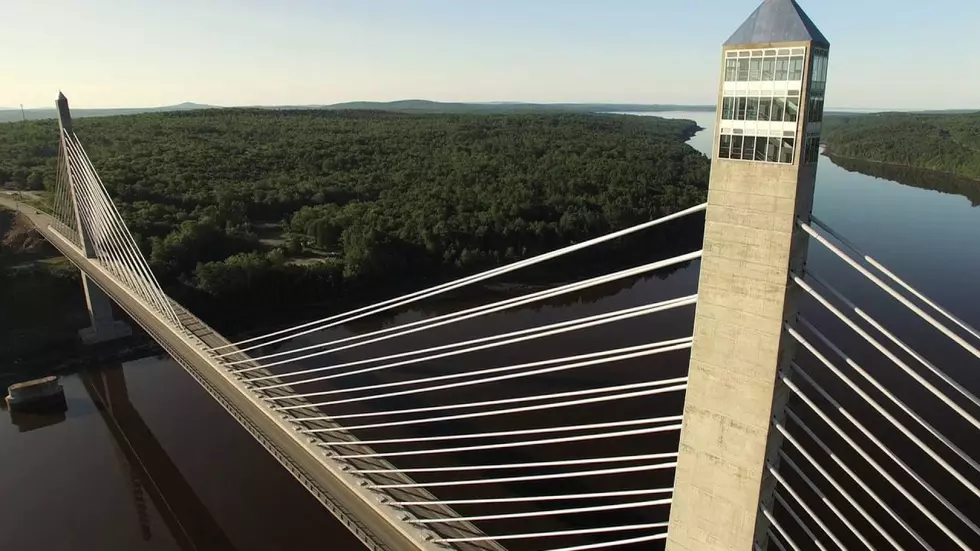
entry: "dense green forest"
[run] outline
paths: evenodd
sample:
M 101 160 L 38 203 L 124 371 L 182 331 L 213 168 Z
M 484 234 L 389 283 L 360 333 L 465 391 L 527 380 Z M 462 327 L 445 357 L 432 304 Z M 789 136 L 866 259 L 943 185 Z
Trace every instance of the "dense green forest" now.
M 980 112 L 975 113 L 947 114 L 891 113 L 826 116 L 823 126 L 822 138 L 831 153 L 838 156 L 898 164 L 946 172 L 980 181 Z
M 505 102 L 482 103 L 440 102 L 424 100 L 399 100 L 387 102 L 357 101 L 318 106 L 255 106 L 264 109 L 294 109 L 365 110 L 378 110 L 411 113 L 430 113 L 503 114 L 555 112 L 601 113 L 626 112 L 701 111 L 715 111 L 715 105 L 623 104 L 539 103 Z M 177 105 L 145 108 L 76 109 L 72 111 L 74 118 L 120 115 L 129 115 L 142 113 L 180 111 L 218 108 L 217 106 L 189 103 L 182 103 Z M 0 123 L 17 121 L 56 118 L 58 113 L 52 108 L 16 109 L 0 108 Z
M 693 122 L 644 117 L 579 114 L 414 114 L 368 111 L 286 110 L 210 110 L 80 119 L 74 128 L 143 250 L 168 291 L 180 299 L 223 305 L 289 304 L 371 292 L 509 262 L 697 204 L 705 199 L 709 167 L 707 159 L 683 142 L 698 129 Z M 52 120 L 0 125 L 0 185 L 33 190 L 50 189 L 55 177 L 58 126 Z

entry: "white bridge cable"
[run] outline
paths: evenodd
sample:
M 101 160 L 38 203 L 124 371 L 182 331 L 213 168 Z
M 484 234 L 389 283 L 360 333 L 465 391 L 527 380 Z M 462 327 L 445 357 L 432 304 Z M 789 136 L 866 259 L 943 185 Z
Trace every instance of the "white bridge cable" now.
M 976 357 L 980 359 L 980 351 L 957 334 L 946 327 L 920 308 L 861 265 L 816 231 L 811 226 L 798 219 L 797 224 L 810 235 L 859 272 L 935 328 L 951 339 Z
M 401 457 L 423 455 L 433 455 L 447 453 L 460 453 L 474 451 L 482 451 L 563 443 L 578 442 L 618 438 L 667 432 L 679 431 L 682 425 L 678 423 L 673 425 L 668 425 L 649 428 L 556 438 L 505 442 L 503 443 L 443 448 L 422 449 L 418 450 L 389 452 L 375 452 L 368 454 L 337 454 L 337 459 L 356 459 Z
M 348 322 L 359 318 L 395 308 L 426 298 L 507 273 L 601 243 L 608 241 L 707 209 L 707 202 L 666 216 L 576 244 L 507 265 L 421 290 L 346 312 L 266 334 L 213 348 L 215 351 L 234 346 L 251 343 L 306 329 L 301 332 L 247 347 L 238 349 L 243 352 L 259 347 L 273 344 Z
M 775 499 L 782 507 L 804 531 L 807 535 L 821 551 L 829 551 L 819 538 L 814 534 L 810 528 L 783 497 L 776 491 L 774 494 Z
M 539 367 L 573 361 L 601 358 L 609 362 L 618 360 L 609 357 L 618 354 L 625 354 L 642 351 L 658 350 L 662 347 L 691 343 L 691 336 L 678 339 L 596 352 L 519 364 L 481 369 L 428 377 L 368 385 L 364 385 L 352 388 L 341 388 L 302 393 L 295 393 L 289 396 L 264 396 L 264 400 L 272 402 L 294 398 L 306 398 L 367 391 L 437 382 L 519 370 L 531 367 Z M 312 404 L 316 406 L 323 406 L 362 401 L 369 399 L 366 395 L 346 401 L 324 402 Z M 296 406 L 282 407 L 281 410 L 302 409 Z M 271 387 L 258 387 L 255 391 L 265 391 Z M 546 371 L 536 371 L 531 374 L 550 373 Z M 453 387 L 429 387 L 435 390 Z M 377 397 L 388 397 L 393 395 L 385 395 Z M 585 367 L 577 365 L 574 367 Z
M 929 551 L 935 551 L 933 547 L 923 538 L 876 493 L 866 484 L 864 480 L 853 472 L 840 457 L 835 454 L 822 440 L 818 438 L 806 424 L 791 410 L 786 408 L 787 415 L 806 432 L 808 436 L 824 450 L 839 467 L 843 470 L 873 499 L 921 545 Z M 888 474 L 861 449 L 841 431 L 835 429 L 841 436 L 850 441 L 853 448 L 888 480 L 893 481 Z M 897 482 L 893 482 L 893 486 L 907 498 L 911 497 Z M 814 412 L 818 414 L 827 423 L 827 418 L 820 410 L 814 408 Z M 801 392 L 793 392 L 811 404 Z M 833 428 L 836 426 L 832 422 L 827 424 Z M 912 504 L 918 504 L 917 500 Z
M 778 531 L 785 538 L 791 549 L 795 551 L 799 551 L 800 547 L 795 542 L 784 528 L 780 524 L 770 510 L 764 505 L 760 504 L 759 508 L 764 515 L 769 521 L 771 525 L 775 527 Z M 770 534 L 775 541 L 775 533 Z
M 57 171 L 55 187 L 52 202 L 56 220 L 66 228 L 59 228 L 59 233 L 65 233 L 65 230 L 70 229 L 73 225 L 77 225 L 77 221 L 71 219 L 70 215 L 69 202 L 67 183 L 66 162 L 63 144 L 59 140 L 59 153 L 57 161 Z M 65 237 L 71 240 L 71 236 L 66 233 Z
M 898 346 L 937 376 L 978 407 L 980 407 L 980 400 L 972 393 L 961 385 L 948 375 L 915 351 L 909 346 L 885 328 L 824 279 L 807 270 L 806 275 L 826 289 L 834 296 L 892 342 Z
M 417 501 L 384 501 L 385 504 L 396 506 L 443 505 L 518 503 L 549 501 L 556 501 L 590 499 L 599 499 L 613 497 L 631 497 L 643 495 L 672 494 L 674 488 L 629 490 L 604 492 L 569 494 L 546 495 L 506 498 L 491 498 Z
M 84 174 L 79 174 L 76 182 L 75 191 L 76 198 L 83 213 L 83 220 L 91 228 L 88 232 L 92 240 L 92 244 L 106 269 L 127 287 L 149 304 L 154 305 L 153 295 L 143 286 L 139 282 L 139 278 L 134 278 L 130 270 L 119 268 L 126 263 L 124 250 L 124 246 L 119 243 L 118 237 L 113 230 L 113 225 L 93 186 L 93 182 Z M 77 151 L 70 156 L 77 165 L 81 163 L 77 158 Z M 159 305 L 154 306 L 159 309 Z
M 302 360 L 431 329 L 552 298 L 599 285 L 639 275 L 699 258 L 703 251 L 694 252 L 569 284 L 463 310 L 379 330 L 372 332 L 315 344 L 238 361 L 225 362 L 230 366 L 316 350 L 347 342 L 371 339 L 367 341 L 319 351 L 281 361 L 264 363 L 261 367 L 269 367 Z M 218 357 L 221 358 L 234 353 L 228 353 Z
M 493 536 L 468 537 L 435 539 L 433 541 L 439 543 L 454 543 L 488 541 L 494 541 L 518 539 L 535 539 L 545 537 L 559 537 L 577 535 L 587 535 L 604 533 L 619 532 L 642 530 L 667 527 L 668 522 L 656 522 L 658 523 L 637 524 L 595 528 L 580 529 L 544 532 L 539 532 Z
M 980 472 L 980 464 L 907 405 L 882 385 L 862 367 L 834 344 L 804 317 L 799 316 L 798 321 L 819 340 L 845 361 L 853 369 L 900 409 L 975 470 Z M 974 493 L 978 494 L 977 488 L 920 439 L 842 372 L 797 331 L 787 324 L 787 331 L 850 388 L 858 394 L 908 438 Z
M 69 150 L 70 159 L 74 161 L 80 172 L 76 187 L 76 196 L 82 203 L 82 207 L 87 211 L 90 225 L 94 224 L 92 234 L 94 240 L 93 245 L 100 249 L 103 256 L 108 257 L 104 263 L 107 269 L 112 273 L 130 289 L 163 314 L 167 315 L 168 311 L 148 282 L 139 273 L 138 253 L 133 252 L 119 229 L 122 221 L 113 216 L 106 205 L 109 201 L 104 192 L 93 178 L 90 166 L 86 167 L 75 144 L 75 138 L 68 136 L 65 141 Z
M 839 234 L 822 221 L 811 215 L 811 222 L 825 231 L 851 250 L 857 255 L 915 296 L 977 339 L 980 339 L 980 331 L 974 328 L 937 304 L 896 275 L 872 257 L 863 252 L 851 242 Z
M 114 225 L 92 188 L 93 184 L 88 178 L 80 177 L 76 187 L 76 197 L 79 201 L 83 212 L 87 213 L 84 217 L 86 225 L 96 228 L 88 231 L 93 241 L 92 245 L 97 249 L 97 255 L 102 262 L 102 265 L 122 283 L 151 307 L 162 312 L 166 312 L 153 293 L 146 286 L 142 279 L 125 266 L 132 263 L 126 259 L 125 245 L 120 244 L 119 238 L 114 229 Z
M 767 469 L 790 495 L 816 523 L 838 547 L 843 551 L 847 551 L 846 547 L 806 502 L 792 487 L 788 482 L 771 463 L 767 462 Z M 789 508 L 778 494 L 775 495 L 789 512 Z M 822 543 L 817 544 L 823 549 L 824 547 Z M 811 536 L 815 542 L 819 541 L 813 536 Z M 795 516 L 795 513 L 790 513 Z
M 647 536 L 637 537 L 626 539 L 591 544 L 577 545 L 569 547 L 555 548 L 546 551 L 589 551 L 597 549 L 604 549 L 639 543 L 643 543 L 666 539 L 667 537 L 667 532 Z
M 697 294 L 689 296 L 561 322 L 495 335 L 379 357 L 365 359 L 326 366 L 248 379 L 249 383 L 287 376 L 293 376 L 335 370 L 352 366 L 378 362 L 477 344 L 478 346 L 378 366 L 361 370 L 349 371 L 328 376 L 323 376 L 261 387 L 264 390 L 310 383 L 438 359 L 545 337 L 619 321 L 688 305 L 696 304 Z M 258 368 L 246 368 L 232 372 L 239 373 Z
M 980 535 L 980 528 L 929 484 L 885 445 L 880 440 L 797 365 L 793 362 L 792 367 L 834 408 L 857 428 L 896 464 L 976 534 Z M 793 382 L 780 374 L 781 378 L 790 389 L 813 409 L 818 416 L 832 428 L 885 478 L 943 531 L 949 537 L 963 548 L 968 549 L 964 543 L 896 480 L 876 461 L 869 455 L 832 420 Z
M 678 452 L 666 453 L 592 458 L 505 464 L 490 464 L 416 468 L 400 469 L 396 468 L 386 469 L 353 469 L 348 471 L 357 474 L 423 473 L 446 472 L 485 471 L 549 467 L 591 465 L 605 463 L 619 463 L 641 461 L 657 459 L 676 459 Z
M 884 529 L 832 475 L 822 467 L 818 461 L 802 446 L 781 422 L 774 421 L 774 425 L 777 429 L 799 452 L 841 495 L 845 497 L 848 503 L 859 512 L 866 521 L 870 524 L 896 549 L 904 551 L 903 547 Z M 787 415 L 799 424 L 803 429 L 821 448 L 826 454 L 854 480 L 858 480 L 857 476 L 821 441 L 806 427 L 802 423 L 792 412 L 787 409 Z M 846 523 L 863 543 L 871 550 L 876 550 L 851 524 Z M 888 506 L 860 482 L 859 484 L 883 509 Z M 786 455 L 780 451 L 781 456 L 785 459 Z M 796 467 L 797 472 L 801 472 L 798 467 Z M 846 517 L 841 515 L 842 520 Z
M 463 378 L 473 376 L 521 370 L 525 368 L 558 363 L 587 358 L 594 358 L 589 360 L 528 371 L 439 385 L 322 402 L 317 402 L 300 406 L 276 407 L 276 411 L 286 411 L 296 409 L 344 404 L 400 396 L 425 393 L 454 388 L 458 388 L 564 371 L 685 349 L 691 347 L 692 339 L 688 337 L 644 345 L 577 356 L 486 369 L 410 380 L 376 384 L 350 389 L 342 389 L 346 392 L 372 390 Z M 335 394 L 335 391 L 324 391 L 315 395 Z
M 618 428 L 650 424 L 682 421 L 682 415 L 643 419 L 580 425 L 567 425 L 530 429 L 477 433 L 471 433 L 425 437 L 418 437 L 387 439 L 346 441 L 317 442 L 318 445 L 328 448 L 339 446 L 364 445 L 370 446 L 374 445 L 428 442 L 488 438 L 495 438 L 505 436 L 517 436 L 535 434 L 546 434 L 598 429 L 603 428 Z
M 96 256 L 110 273 L 127 287 L 138 291 L 126 274 L 119 272 L 118 266 L 121 256 L 117 245 L 107 231 L 108 221 L 104 218 L 104 213 L 99 207 L 90 183 L 83 170 L 80 162 L 70 146 L 70 138 L 65 138 L 69 153 L 68 159 L 69 167 L 76 177 L 72 178 L 74 195 L 79 212 L 79 217 L 90 240 Z M 72 170 L 73 166 L 78 168 Z
M 118 229 L 122 234 L 123 241 L 129 246 L 136 270 L 146 278 L 147 283 L 163 306 L 161 313 L 169 317 L 180 327 L 180 321 L 164 291 L 163 293 L 162 287 L 137 246 L 135 240 L 107 191 L 97 172 L 91 162 L 80 141 L 72 134 L 88 171 L 101 192 L 105 203 L 113 216 L 118 222 Z
M 961 417 L 980 430 L 980 422 L 962 407 L 914 370 L 837 308 L 824 297 L 798 276 L 794 275 L 793 280 L 803 289 L 839 319 L 880 352 L 891 360 L 902 370 Z
M 573 514 L 652 507 L 671 504 L 672 498 L 664 499 L 584 507 L 550 510 L 485 515 L 414 519 L 407 521 L 414 524 L 438 524 L 521 518 L 530 518 L 544 516 Z
M 57 170 L 54 192 L 52 198 L 52 207 L 56 219 L 59 223 L 70 227 L 69 222 L 69 211 L 65 200 L 66 198 L 67 179 L 65 171 L 65 158 L 63 145 L 59 142 L 59 153 L 57 161 Z
M 485 478 L 468 480 L 446 481 L 423 483 L 369 484 L 364 487 L 370 489 L 427 488 L 445 486 L 461 486 L 521 482 L 610 475 L 670 469 L 676 467 L 676 462 L 653 464 L 627 467 L 558 473 L 541 475 L 533 475 L 498 478 Z
M 550 393 L 486 401 L 470 402 L 396 410 L 376 411 L 342 415 L 329 415 L 330 420 L 338 421 L 344 419 L 384 416 L 391 416 L 418 413 L 475 408 L 488 406 L 530 402 L 549 399 L 563 398 L 637 389 L 654 387 L 687 382 L 687 377 L 639 383 L 602 387 L 556 393 Z
M 109 270 L 128 283 L 128 287 L 163 314 L 173 320 L 177 319 L 163 293 L 151 282 L 141 254 L 137 249 L 122 220 L 89 161 L 76 137 L 70 136 L 66 141 L 83 173 L 81 180 L 87 186 L 86 191 L 90 209 L 94 209 L 93 215 L 101 221 L 102 226 L 98 228 L 104 242 L 104 246 L 113 250 L 116 257 L 111 263 L 106 263 Z
M 870 551 L 876 551 L 874 547 L 840 510 L 812 480 L 783 450 L 779 450 L 778 453 L 782 462 L 788 465 L 804 482 L 817 496 L 824 505 L 834 513 L 837 517 L 861 542 Z M 778 472 L 773 473 L 777 478 L 804 507 L 808 507 L 805 501 L 796 496 L 795 491 L 790 487 L 788 483 L 780 480 L 781 476 Z M 845 547 L 826 526 L 824 529 L 835 543 L 837 543 L 843 551 L 847 551 Z M 808 511 L 813 517 L 819 521 L 819 518 L 813 512 Z

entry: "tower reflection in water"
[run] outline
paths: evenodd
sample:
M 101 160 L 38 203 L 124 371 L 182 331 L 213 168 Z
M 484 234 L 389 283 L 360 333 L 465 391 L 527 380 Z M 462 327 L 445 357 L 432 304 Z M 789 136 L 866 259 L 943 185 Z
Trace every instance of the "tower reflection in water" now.
M 111 367 L 80 371 L 78 376 L 113 438 L 120 467 L 130 484 L 141 535 L 147 542 L 153 537 L 147 498 L 159 513 L 163 522 L 180 549 L 188 551 L 209 550 L 219 551 L 234 550 L 233 545 L 166 452 L 130 401 L 124 372 L 120 364 Z M 40 411 L 25 412 L 9 411 L 10 419 L 20 432 L 34 431 L 65 422 L 69 405 L 62 400 Z

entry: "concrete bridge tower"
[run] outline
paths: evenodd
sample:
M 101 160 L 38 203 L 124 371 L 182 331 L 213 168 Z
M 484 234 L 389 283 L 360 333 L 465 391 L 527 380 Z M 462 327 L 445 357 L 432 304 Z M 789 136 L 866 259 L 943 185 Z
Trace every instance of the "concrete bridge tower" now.
M 760 512 L 760 503 L 771 507 L 773 482 L 765 470 L 766 459 L 776 463 L 780 441 L 770 421 L 782 416 L 788 393 L 778 383 L 777 372 L 787 365 L 795 351 L 783 325 L 795 319 L 796 307 L 789 273 L 801 269 L 807 250 L 806 234 L 795 225 L 798 217 L 808 222 L 812 204 L 830 44 L 795 0 L 765 0 L 723 45 L 716 125 L 690 372 L 667 543 L 668 551 L 751 551 L 756 544 L 765 550 L 767 521 Z
M 131 335 L 131 328 L 124 322 L 114 319 L 110 298 L 81 271 L 84 293 L 91 323 L 90 327 L 80 330 L 79 335 L 85 344 L 92 344 Z M 67 98 L 60 92 L 56 104 L 61 135 L 60 144 L 64 161 L 69 166 L 78 167 L 66 171 L 68 192 L 72 205 L 80 245 L 87 258 L 96 258 L 94 243 L 95 238 L 83 222 L 83 212 L 78 198 L 80 182 L 75 181 L 79 163 L 71 159 L 76 156 L 72 154 L 66 140 L 72 139 L 73 133 L 71 116 Z

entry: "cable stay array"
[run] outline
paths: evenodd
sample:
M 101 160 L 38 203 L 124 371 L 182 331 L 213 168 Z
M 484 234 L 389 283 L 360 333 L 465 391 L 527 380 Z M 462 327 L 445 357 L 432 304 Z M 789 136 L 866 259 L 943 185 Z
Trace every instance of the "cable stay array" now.
M 861 361 L 830 337 L 830 328 L 821 328 L 801 313 L 784 330 L 801 352 L 779 374 L 778 380 L 790 395 L 784 418 L 773 418 L 773 427 L 784 444 L 765 467 L 775 483 L 772 507 L 762 502 L 760 510 L 769 522 L 768 542 L 780 549 L 924 549 L 929 550 L 976 549 L 980 542 L 980 468 L 974 443 L 980 434 L 980 403 L 974 391 L 945 371 L 818 274 L 807 270 L 791 276 L 792 282 L 856 342 L 879 359 L 870 370 L 863 355 Z M 966 352 L 978 358 L 978 332 L 814 217 L 811 225 L 798 220 L 799 227 L 841 260 Z M 907 396 L 923 396 L 913 402 Z
M 231 348 L 236 350 L 219 354 L 223 357 L 249 351 L 341 325 L 359 319 L 404 306 L 457 289 L 509 273 L 603 243 L 610 241 L 706 210 L 706 202 L 672 214 L 553 251 L 452 281 L 339 314 L 221 346 L 212 349 L 216 352 Z
M 104 269 L 148 308 L 179 327 L 180 321 L 169 299 L 162 289 L 115 206 L 83 147 L 74 133 L 62 130 L 58 162 L 58 176 L 52 196 L 52 210 L 56 231 L 84 252 L 92 255 Z M 82 228 L 81 235 L 76 228 Z
M 687 352 L 693 344 L 691 317 L 696 293 L 603 312 L 585 311 L 568 319 L 550 319 L 524 327 L 474 333 L 490 315 L 543 304 L 556 298 L 699 260 L 699 250 L 613 272 L 386 327 L 332 338 L 326 330 L 594 246 L 704 210 L 701 206 L 542 255 L 367 306 L 209 350 L 212 357 L 286 421 L 385 503 L 405 510 L 409 522 L 441 534 L 435 541 L 449 545 L 527 540 L 543 551 L 567 551 L 626 547 L 665 539 L 687 379 Z M 658 315 L 683 316 L 685 326 L 664 325 L 668 334 L 635 342 L 589 338 L 594 334 L 609 334 L 628 324 L 659 324 Z M 453 527 L 473 522 L 484 534 L 460 535 Z M 457 514 L 437 514 L 438 507 L 452 507 Z M 455 327 L 468 320 L 470 332 Z M 269 348 L 286 342 L 282 351 Z

